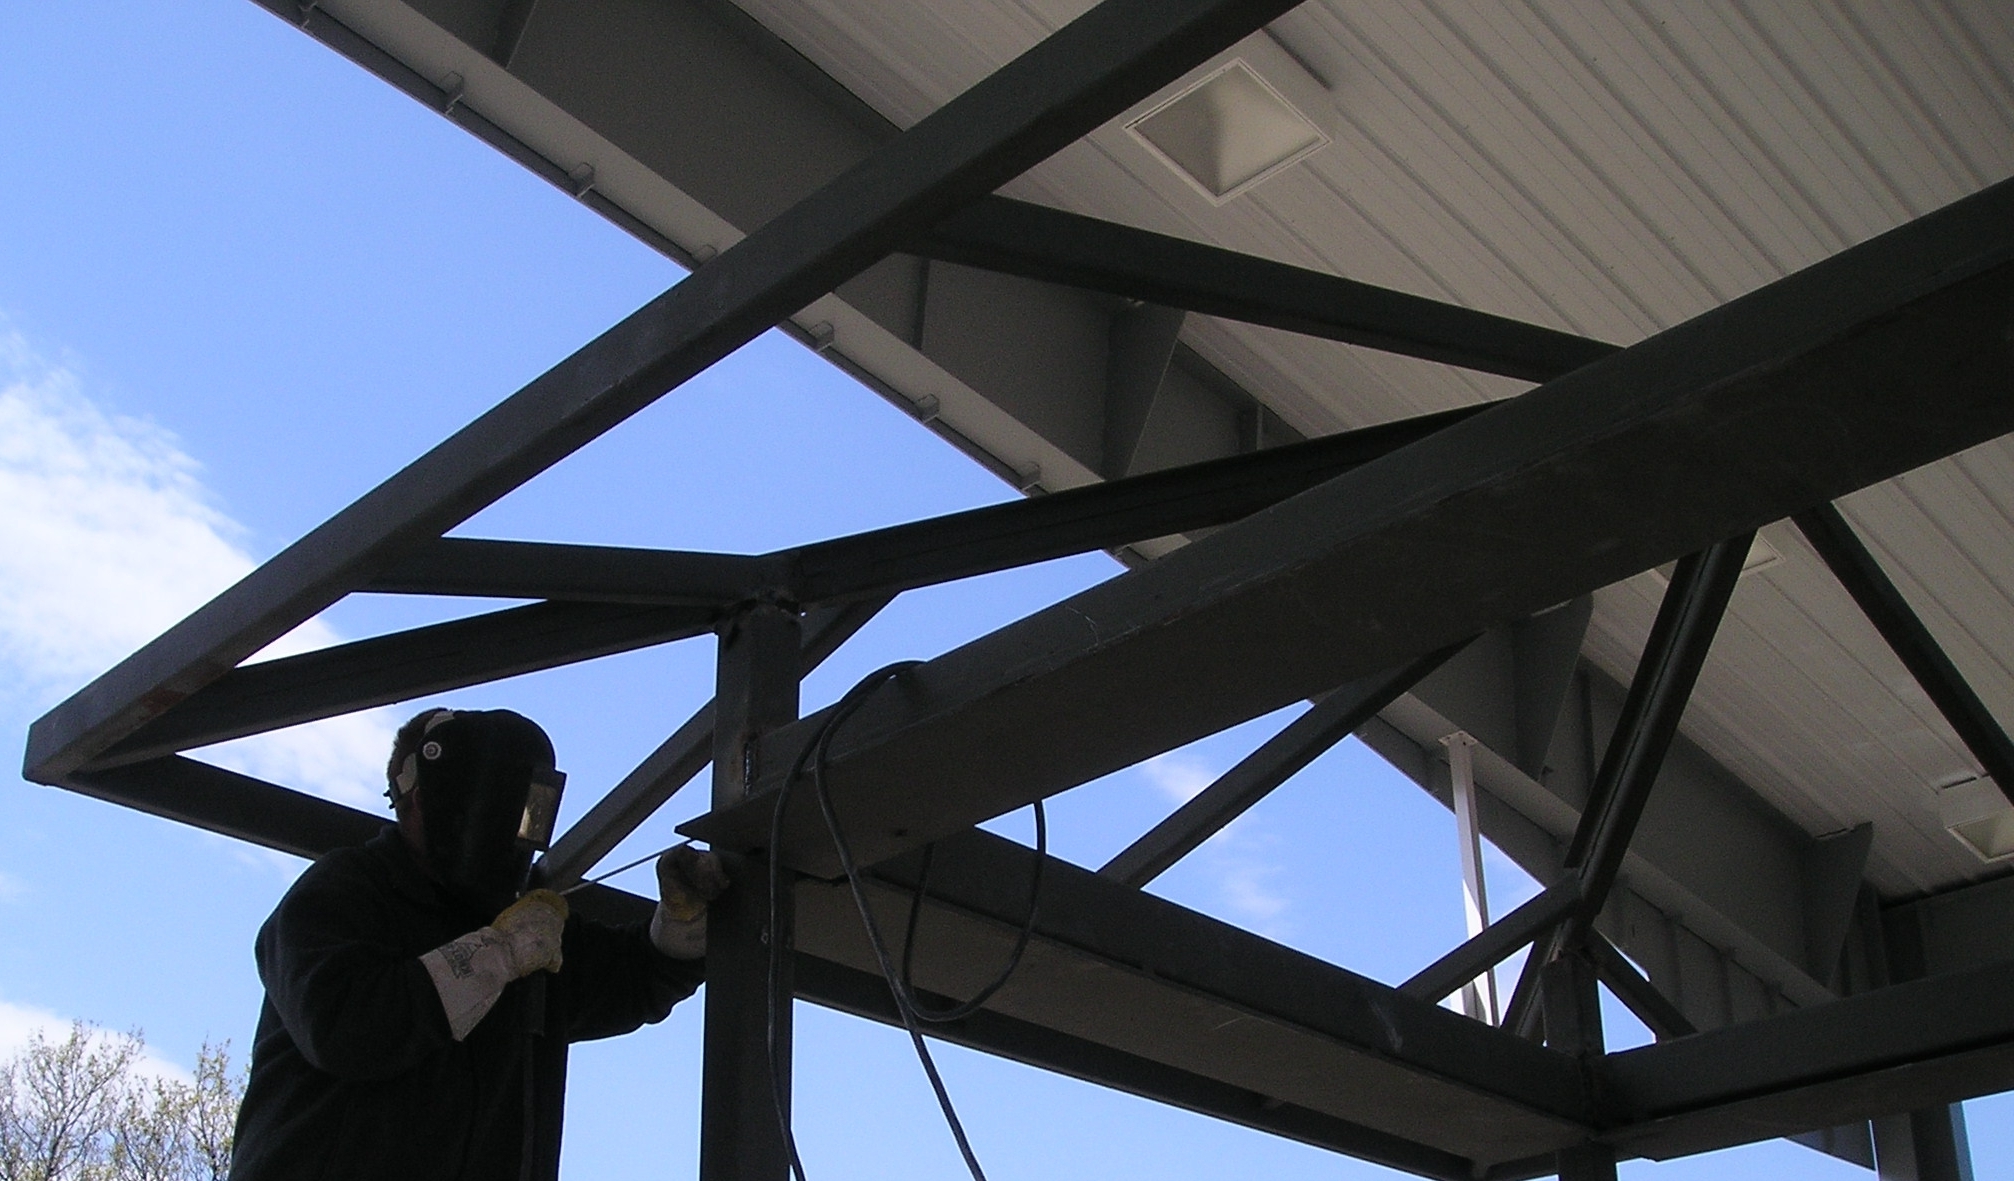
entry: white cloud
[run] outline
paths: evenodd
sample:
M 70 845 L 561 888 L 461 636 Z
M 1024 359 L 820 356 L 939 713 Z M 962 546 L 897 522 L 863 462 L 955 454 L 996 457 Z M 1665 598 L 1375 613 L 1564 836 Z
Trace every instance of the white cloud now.
M 1167 753 L 1152 758 L 1141 765 L 1141 770 L 1151 784 L 1162 792 L 1177 806 L 1186 803 L 1215 781 L 1216 773 L 1199 759 L 1179 753 Z
M 0 1000 L 0 1061 L 11 1059 L 27 1047 L 38 1034 L 47 1042 L 63 1042 L 69 1037 L 72 1021 L 49 1010 Z M 139 1077 L 169 1079 L 186 1083 L 194 1080 L 191 1071 L 145 1047 L 131 1069 Z M 98 1044 L 118 1038 L 119 1034 L 87 1023 L 91 1043 Z
M 1269 852 L 1275 842 L 1248 828 L 1233 833 L 1236 823 L 1199 851 L 1216 875 L 1216 888 L 1225 901 L 1225 907 L 1256 932 L 1276 940 L 1288 934 L 1287 911 L 1292 900 L 1276 886 L 1285 870 Z
M 10 903 L 25 897 L 28 892 L 27 884 L 21 878 L 0 869 L 0 903 Z
M 105 413 L 85 394 L 75 371 L 40 357 L 19 334 L 0 327 L 0 670 L 33 709 L 45 707 L 85 683 L 247 573 L 256 564 L 239 542 L 245 531 L 218 507 L 202 483 L 200 466 L 171 433 L 152 423 Z M 394 721 L 375 711 L 316 723 L 216 748 L 213 758 L 236 769 L 351 804 L 374 807 Z M 326 647 L 340 638 L 325 623 L 313 619 L 267 649 L 269 656 Z
M 1271 851 L 1276 841 L 1241 818 L 1222 828 L 1191 855 L 1208 874 L 1224 913 L 1254 931 L 1275 939 L 1285 936 L 1290 899 L 1276 884 L 1285 872 Z M 1215 781 L 1220 772 L 1195 755 L 1172 751 L 1144 762 L 1139 769 L 1148 783 L 1177 806 L 1188 802 Z

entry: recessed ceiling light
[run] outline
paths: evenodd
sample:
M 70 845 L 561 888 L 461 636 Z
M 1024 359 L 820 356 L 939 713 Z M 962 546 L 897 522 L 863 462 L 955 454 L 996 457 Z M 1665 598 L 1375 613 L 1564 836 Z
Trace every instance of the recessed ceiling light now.
M 2014 805 L 1991 779 L 1973 778 L 1937 790 L 1940 823 L 1982 860 L 1995 861 L 2014 856 Z
M 1330 142 L 1329 136 L 1240 58 L 1235 58 L 1127 125 L 1133 135 L 1212 202 L 1221 205 L 1304 158 Z

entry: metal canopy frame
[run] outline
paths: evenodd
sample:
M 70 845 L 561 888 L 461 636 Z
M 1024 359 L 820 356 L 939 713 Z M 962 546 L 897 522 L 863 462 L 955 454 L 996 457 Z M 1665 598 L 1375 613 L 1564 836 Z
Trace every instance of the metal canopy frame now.
M 1592 927 L 1755 527 L 1793 515 L 2005 788 L 2010 747 L 1829 502 L 2013 429 L 2014 181 L 1996 186 L 1627 349 L 990 195 L 1003 184 L 1293 6 L 1292 0 L 1106 0 L 715 259 L 416 461 L 35 723 L 24 762 L 27 777 L 309 857 L 368 838 L 380 819 L 185 757 L 180 751 L 300 722 L 708 632 L 722 635 L 721 691 L 562 838 L 542 864 L 551 881 L 575 881 L 710 761 L 714 807 L 687 828 L 758 866 L 774 857 L 789 870 L 793 995 L 885 1022 L 897 1016 L 849 924 L 821 921 L 846 903 L 808 800 L 784 813 L 782 843 L 765 847 L 776 791 L 824 721 L 797 717 L 797 682 L 901 590 L 1063 555 L 1222 526 L 1197 543 L 911 670 L 870 700 L 832 746 L 829 778 L 876 898 L 895 905 L 924 890 L 916 854 L 936 843 L 923 911 L 935 934 L 917 969 L 923 988 L 955 995 L 1022 922 L 1034 852 L 972 830 L 976 823 L 1301 698 L 1313 711 L 1098 873 L 1051 862 L 1026 964 L 986 1010 L 941 1032 L 963 1044 L 1430 1177 L 1612 1176 L 1617 1154 L 1671 1155 L 1924 1108 L 2014 1085 L 2014 968 L 1978 967 L 1699 1035 Z M 459 523 L 866 267 L 898 250 L 1546 383 L 1511 400 L 757 557 L 444 538 Z M 1549 890 L 1396 989 L 1141 893 L 1140 886 L 1470 640 L 1662 562 L 1682 561 L 1661 620 L 1565 874 Z M 717 913 L 711 957 L 703 1176 L 783 1177 L 760 1045 L 760 906 Z M 250 667 L 249 655 L 349 593 L 509 596 L 541 602 Z M 1442 1009 L 1437 999 L 1534 940 L 1540 948 L 1512 1016 L 1544 1012 L 1547 1045 Z M 1662 1045 L 1605 1054 L 1590 998 L 1597 973 L 1658 1029 Z M 312 5 L 302 23 L 325 41 L 369 47 Z M 645 901 L 595 887 L 584 909 L 633 914 Z

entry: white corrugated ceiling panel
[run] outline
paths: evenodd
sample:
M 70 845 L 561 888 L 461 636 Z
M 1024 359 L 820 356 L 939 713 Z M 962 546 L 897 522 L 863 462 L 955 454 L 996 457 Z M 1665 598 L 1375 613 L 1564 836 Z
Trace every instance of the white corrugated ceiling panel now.
M 1113 126 L 1066 150 L 1011 188 L 1019 196 L 1628 344 L 2014 173 L 2014 6 L 1993 0 L 1653 3 L 1314 0 L 1277 22 L 1270 35 L 1304 70 L 1332 144 L 1236 200 L 1214 207 Z M 1932 787 L 1970 770 L 1970 757 L 1794 531 L 1779 525 L 1769 535 L 1786 560 L 1746 578 L 1686 723 L 1688 733 L 1812 834 L 1874 820 L 1876 885 L 1890 895 L 1945 886 L 1986 870 L 1937 825 Z M 1846 508 L 2000 717 L 2014 718 L 2014 449 L 2000 442 L 1855 496 Z M 744 0 L 742 6 L 897 124 L 908 126 L 1090 5 L 1026 0 L 944 0 L 925 6 L 864 0 Z M 1304 431 L 1321 433 L 1516 392 L 1517 383 L 1193 316 L 1183 339 Z M 1661 587 L 1646 575 L 1601 594 L 1587 652 L 1603 668 L 1626 679 Z

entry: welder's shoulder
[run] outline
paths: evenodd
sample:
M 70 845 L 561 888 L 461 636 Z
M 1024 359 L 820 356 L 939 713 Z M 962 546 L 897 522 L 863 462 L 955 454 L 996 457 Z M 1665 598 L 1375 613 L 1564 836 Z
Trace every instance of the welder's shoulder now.
M 309 888 L 355 880 L 366 880 L 383 875 L 382 856 L 372 847 L 375 841 L 364 845 L 342 847 L 330 851 L 312 862 L 297 881 L 297 886 L 305 885 Z
M 395 891 L 397 876 L 374 840 L 366 845 L 338 848 L 315 860 L 290 887 L 280 905 L 281 910 L 315 909 L 332 902 L 354 901 Z

